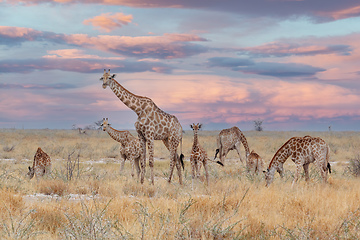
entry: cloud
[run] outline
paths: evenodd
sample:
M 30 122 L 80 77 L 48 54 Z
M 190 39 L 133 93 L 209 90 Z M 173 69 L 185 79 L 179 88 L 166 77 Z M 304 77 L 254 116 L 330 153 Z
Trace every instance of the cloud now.
M 208 59 L 208 66 L 213 67 L 225 67 L 229 68 L 234 71 L 242 72 L 248 74 L 254 74 L 267 76 L 280 77 L 278 78 L 287 77 L 307 77 L 315 75 L 316 73 L 325 71 L 325 69 L 311 66 L 310 65 L 294 63 L 287 63 L 265 62 L 255 62 L 251 60 L 247 59 L 226 57 L 216 57 Z
M 83 23 L 86 25 L 91 25 L 95 27 L 101 31 L 107 32 L 111 32 L 113 30 L 117 28 L 120 28 L 131 23 L 132 19 L 133 19 L 132 15 L 126 15 L 122 13 L 117 13 L 113 14 L 109 13 L 104 13 L 100 15 L 93 18 L 84 20 Z
M 93 37 L 86 34 L 72 34 L 68 35 L 62 34 L 57 34 L 49 32 L 42 32 L 27 28 L 11 27 L 4 27 L 0 27 L 0 44 L 12 46 L 13 45 L 22 43 L 28 41 L 47 41 L 61 44 L 65 44 L 87 48 L 91 48 L 130 57 L 145 58 L 155 58 L 164 59 L 183 58 L 207 52 L 208 48 L 201 45 L 192 43 L 193 42 L 200 42 L 207 41 L 206 39 L 193 34 L 189 34 L 167 33 L 161 36 L 143 36 L 137 37 L 101 35 Z
M 326 69 L 315 67 L 309 65 L 293 63 L 284 63 L 264 62 L 260 62 L 253 65 L 244 67 L 237 67 L 232 69 L 235 71 L 239 71 L 244 73 L 261 75 L 277 77 L 307 77 L 315 75 L 316 73 L 325 71 Z
M 358 6 L 350 6 L 352 7 L 337 10 L 331 11 L 325 12 L 327 11 L 319 11 L 318 10 L 317 15 L 326 17 L 327 18 L 334 20 L 344 19 L 354 17 L 360 16 L 360 5 L 356 5 Z
M 52 41 L 56 40 L 56 38 L 60 38 L 61 35 L 58 35 L 54 33 L 48 32 L 43 32 L 35 30 L 31 28 L 18 27 L 0 26 L 0 44 L 2 45 L 6 45 L 10 46 L 19 45 L 24 42 L 31 41 L 43 41 L 46 39 L 47 41 L 51 40 Z
M 35 89 L 42 90 L 61 89 L 70 89 L 75 88 L 75 85 L 65 83 L 51 84 L 40 85 L 38 84 L 14 84 L 0 83 L 0 89 L 29 89 L 33 90 Z
M 275 57 L 298 56 L 312 56 L 322 54 L 348 55 L 352 52 L 352 47 L 348 45 L 341 44 L 323 45 L 305 44 L 301 44 L 282 42 L 274 42 L 272 43 L 268 43 L 260 46 L 244 48 L 240 49 L 239 54 L 246 55 L 253 57 Z
M 221 67 L 228 67 L 232 68 L 233 67 L 246 66 L 253 65 L 254 63 L 252 60 L 248 59 L 240 58 L 222 57 L 214 57 L 208 59 L 208 66 L 211 67 L 216 67 L 214 66 Z
M 165 64 L 157 62 L 147 62 L 145 61 L 137 62 L 114 60 L 104 60 L 80 59 L 45 58 L 41 59 L 4 60 L 0 61 L 0 73 L 28 73 L 32 72 L 36 70 L 58 70 L 75 72 L 86 73 L 98 72 L 106 68 L 110 68 L 118 72 L 128 72 L 132 73 L 137 72 L 145 72 L 170 73 L 173 68 Z
M 123 60 L 126 58 L 122 57 L 101 57 L 97 55 L 92 55 L 86 54 L 85 55 L 84 50 L 76 49 L 61 49 L 57 50 L 48 50 L 47 52 L 49 55 L 42 56 L 45 58 L 58 58 L 77 59 L 94 59 L 119 60 Z
M 284 19 L 298 17 L 307 17 L 319 22 L 324 21 L 331 21 L 346 18 L 360 16 L 360 4 L 356 1 L 352 0 L 332 1 L 325 0 L 309 1 L 290 1 L 276 0 L 272 1 L 266 0 L 242 1 L 234 0 L 219 1 L 215 0 L 204 1 L 182 0 L 184 1 L 172 0 L 29 0 L 4 0 L 3 2 L 11 4 L 26 4 L 24 5 L 49 3 L 66 4 L 74 3 L 79 4 L 101 4 L 119 6 L 124 6 L 142 8 L 180 8 L 193 9 L 208 10 L 234 13 L 238 15 L 242 15 L 255 18 L 260 17 L 280 18 Z

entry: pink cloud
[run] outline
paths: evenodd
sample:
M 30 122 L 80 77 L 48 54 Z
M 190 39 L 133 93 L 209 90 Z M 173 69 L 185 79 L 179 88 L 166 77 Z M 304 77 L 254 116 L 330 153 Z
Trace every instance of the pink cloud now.
M 85 34 L 74 34 L 65 36 L 64 39 L 68 44 L 75 44 L 80 46 L 89 47 L 124 55 L 133 56 L 139 56 L 143 58 L 151 57 L 152 58 L 179 58 L 201 53 L 207 51 L 205 47 L 188 43 L 186 42 L 201 41 L 205 41 L 207 40 L 196 35 L 188 34 L 165 34 L 162 36 L 142 36 L 138 37 L 122 36 L 118 36 L 100 35 L 95 37 L 91 37 Z
M 100 35 L 93 37 L 86 34 L 72 34 L 68 35 L 49 32 L 42 32 L 27 28 L 9 27 L 2 26 L 0 29 L 0 36 L 4 37 L 3 41 L 9 45 L 17 44 L 27 41 L 46 41 L 80 46 L 86 48 L 91 48 L 126 56 L 144 58 L 156 58 L 163 59 L 182 58 L 203 53 L 208 51 L 208 48 L 192 42 L 208 41 L 206 39 L 193 34 L 167 33 L 161 36 L 141 36 L 137 37 L 123 36 Z
M 113 14 L 109 13 L 104 13 L 100 15 L 90 19 L 85 20 L 82 22 L 86 25 L 91 25 L 99 29 L 100 31 L 109 32 L 117 28 L 121 28 L 122 26 L 127 25 L 131 22 L 133 18 L 132 15 L 126 15 L 122 13 L 117 13 Z
M 293 0 L 279 1 L 260 0 L 258 1 L 240 1 L 236 0 L 220 1 L 193 1 L 185 0 L 181 1 L 175 0 L 3 0 L 3 2 L 13 4 L 25 4 L 29 5 L 34 4 L 55 3 L 60 4 L 97 4 L 132 7 L 143 8 L 179 8 L 196 9 L 221 11 L 234 13 L 239 15 L 250 16 L 255 18 L 260 17 L 267 17 L 284 19 L 285 18 L 291 18 L 301 16 L 311 17 L 315 20 L 322 21 L 327 21 L 359 16 L 360 12 L 358 2 L 353 0 L 329 1 L 330 0 L 305 1 L 297 1 L 295 5 Z
M 360 5 L 356 6 L 354 6 L 352 7 L 339 10 L 331 11 L 327 12 L 321 11 L 320 10 L 317 14 L 321 16 L 327 17 L 336 20 L 343 19 L 352 17 L 356 17 L 360 15 Z
M 101 57 L 97 55 L 95 55 L 85 54 L 83 50 L 77 49 L 60 49 L 58 50 L 50 50 L 46 52 L 50 55 L 46 55 L 42 57 L 44 58 L 58 58 L 77 59 L 100 59 L 119 60 L 123 60 L 126 58 L 120 57 Z

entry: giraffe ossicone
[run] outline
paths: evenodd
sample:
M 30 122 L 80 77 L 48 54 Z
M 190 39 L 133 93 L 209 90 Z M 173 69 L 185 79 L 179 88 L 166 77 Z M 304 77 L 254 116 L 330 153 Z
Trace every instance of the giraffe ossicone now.
M 136 113 L 138 117 L 136 122 L 134 124 L 140 140 L 143 154 L 142 156 L 143 160 L 141 162 L 145 162 L 146 152 L 146 145 L 148 146 L 149 154 L 149 163 L 151 175 L 151 183 L 154 184 L 154 175 L 153 171 L 154 161 L 154 140 L 162 140 L 164 144 L 170 153 L 170 168 L 168 181 L 170 184 L 174 168 L 176 165 L 180 184 L 182 184 L 181 166 L 183 166 L 183 153 L 179 156 L 177 153 L 177 149 L 180 143 L 180 151 L 182 151 L 182 126 L 176 117 L 163 111 L 149 98 L 136 95 L 126 89 L 114 79 L 115 74 L 111 75 L 110 72 L 110 68 L 107 72 L 104 68 L 104 74 L 100 79 L 103 83 L 104 90 L 108 86 L 121 101 L 128 107 Z M 144 174 L 141 172 L 141 183 L 144 183 Z

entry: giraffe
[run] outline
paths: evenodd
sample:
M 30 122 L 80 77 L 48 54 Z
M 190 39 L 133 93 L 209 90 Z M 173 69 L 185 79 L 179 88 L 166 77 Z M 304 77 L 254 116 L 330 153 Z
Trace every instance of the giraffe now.
M 149 163 L 151 175 L 151 184 L 154 184 L 154 175 L 153 171 L 154 159 L 154 140 L 162 140 L 164 144 L 170 153 L 170 167 L 168 180 L 169 184 L 171 182 L 174 166 L 176 166 L 180 185 L 182 185 L 181 164 L 184 169 L 183 154 L 178 157 L 177 150 L 180 142 L 180 151 L 182 151 L 182 135 L 183 131 L 180 123 L 176 117 L 167 113 L 162 110 L 149 98 L 136 95 L 126 89 L 114 79 L 116 74 L 110 75 L 110 68 L 107 72 L 104 68 L 104 74 L 100 79 L 103 83 L 102 85 L 104 89 L 108 86 L 123 103 L 137 114 L 138 118 L 134 125 L 138 134 L 141 144 L 143 153 L 141 162 L 145 162 L 146 152 L 146 144 L 148 145 L 149 155 Z M 141 173 L 141 183 L 144 183 L 145 169 Z
M 128 160 L 131 162 L 132 167 L 131 176 L 134 177 L 134 168 L 136 168 L 137 173 L 137 177 L 139 177 L 140 173 L 139 161 L 143 158 L 141 158 L 142 150 L 140 140 L 132 135 L 129 131 L 120 131 L 112 128 L 108 122 L 108 118 L 103 118 L 103 121 L 101 125 L 103 127 L 103 131 L 107 132 L 111 138 L 120 143 L 120 154 L 122 158 L 121 166 L 119 171 L 122 172 L 124 168 L 125 161 Z M 141 169 L 145 169 L 145 161 L 141 165 Z
M 206 162 L 211 161 L 208 157 L 206 152 L 200 144 L 198 140 L 198 131 L 202 126 L 203 125 L 198 123 L 198 124 L 192 123 L 194 124 L 190 125 L 191 129 L 193 129 L 194 136 L 194 140 L 190 157 L 190 161 L 192 170 L 192 186 L 194 181 L 195 175 L 195 173 L 197 178 L 198 178 L 200 174 L 201 163 L 203 164 L 205 172 L 206 179 L 206 183 L 208 186 L 209 181 L 208 166 Z M 223 166 L 223 164 L 219 161 L 217 161 L 217 163 Z
M 252 151 L 248 157 L 247 164 L 247 168 L 248 172 L 254 173 L 258 173 L 263 171 L 263 167 L 264 163 L 263 159 L 253 150 Z
M 283 176 L 283 165 L 287 158 L 291 156 L 292 161 L 296 164 L 296 171 L 294 179 L 292 185 L 297 182 L 302 168 L 304 169 L 305 175 L 305 180 L 308 181 L 309 179 L 309 175 L 308 168 L 310 163 L 314 163 L 318 168 L 325 183 L 327 182 L 327 172 L 331 173 L 331 167 L 329 161 L 330 148 L 329 147 L 324 140 L 318 137 L 304 136 L 306 137 L 294 137 L 290 138 L 287 142 L 280 147 L 273 157 L 266 172 L 264 171 L 265 174 L 266 186 L 269 186 L 273 180 L 274 174 L 276 170 L 282 178 Z
M 28 167 L 29 173 L 28 171 L 27 176 L 30 180 L 31 179 L 35 176 L 34 175 L 38 178 L 38 177 L 42 177 L 45 175 L 50 173 L 51 169 L 51 160 L 48 154 L 47 154 L 39 147 L 37 150 L 37 151 L 34 156 L 33 165 L 31 168 L 30 166 Z
M 220 162 L 224 164 L 225 158 L 229 151 L 232 150 L 236 149 L 237 152 L 239 156 L 241 162 L 243 162 L 243 159 L 241 158 L 240 151 L 240 147 L 241 143 L 242 143 L 245 149 L 246 155 L 246 162 L 250 152 L 246 138 L 239 128 L 235 126 L 234 127 L 227 129 L 223 129 L 219 134 L 217 140 L 217 147 L 214 159 L 216 159 L 217 154 L 219 153 L 220 158 Z

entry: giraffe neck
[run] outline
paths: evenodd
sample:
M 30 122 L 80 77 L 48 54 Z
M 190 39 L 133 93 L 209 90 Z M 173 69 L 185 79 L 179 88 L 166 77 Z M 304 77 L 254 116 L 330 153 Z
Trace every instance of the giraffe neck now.
M 193 146 L 197 146 L 198 144 L 198 133 L 196 132 L 194 132 L 194 139 Z
M 148 105 L 150 99 L 145 97 L 138 96 L 132 93 L 126 89 L 120 84 L 115 80 L 113 79 L 109 85 L 112 90 L 115 94 L 125 105 L 131 109 L 139 116 L 140 116 L 145 106 L 144 104 Z
M 290 139 L 276 152 L 269 165 L 269 169 L 275 168 L 279 165 L 277 164 L 283 164 L 291 154 L 292 153 L 291 149 L 291 145 L 293 141 L 293 139 Z
M 120 131 L 113 128 L 109 126 L 106 127 L 106 132 L 108 133 L 110 137 L 114 139 L 114 140 L 119 142 L 123 145 L 125 145 L 126 141 L 126 139 L 127 131 Z
M 245 136 L 244 135 L 240 130 L 240 129 L 236 127 L 236 132 L 245 149 L 246 153 L 246 159 L 250 153 L 249 147 Z

